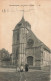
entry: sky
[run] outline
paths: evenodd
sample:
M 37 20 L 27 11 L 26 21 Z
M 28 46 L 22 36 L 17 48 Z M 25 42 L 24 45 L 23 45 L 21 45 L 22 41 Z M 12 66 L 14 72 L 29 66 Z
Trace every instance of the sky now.
M 18 22 L 20 21 L 23 15 L 23 12 L 19 10 L 23 10 L 23 7 L 19 6 L 20 7 L 12 6 L 12 7 L 9 5 L 30 5 L 31 4 L 35 6 L 32 7 L 28 6 L 24 7 L 24 10 L 28 12 L 24 12 L 24 16 L 25 20 L 29 22 L 31 25 L 31 29 L 38 38 L 43 42 L 44 42 L 45 46 L 46 44 L 51 50 L 51 0 L 0 0 L 0 49 L 5 48 L 7 50 L 11 53 L 12 51 L 12 42 L 13 30 Z

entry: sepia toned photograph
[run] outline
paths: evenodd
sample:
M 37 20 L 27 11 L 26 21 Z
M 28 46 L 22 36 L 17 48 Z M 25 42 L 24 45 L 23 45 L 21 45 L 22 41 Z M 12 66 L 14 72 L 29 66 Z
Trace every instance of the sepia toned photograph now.
M 51 81 L 51 0 L 0 0 L 0 81 Z

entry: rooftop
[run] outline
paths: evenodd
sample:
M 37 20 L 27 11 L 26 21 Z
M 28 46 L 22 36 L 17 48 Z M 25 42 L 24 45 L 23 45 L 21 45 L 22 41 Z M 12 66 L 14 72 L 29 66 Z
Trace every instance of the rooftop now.
M 31 26 L 27 20 L 26 22 L 23 16 L 21 20 L 19 21 L 21 22 L 18 22 L 14 29 L 15 30 L 16 30 L 22 27 L 27 27 L 31 28 Z

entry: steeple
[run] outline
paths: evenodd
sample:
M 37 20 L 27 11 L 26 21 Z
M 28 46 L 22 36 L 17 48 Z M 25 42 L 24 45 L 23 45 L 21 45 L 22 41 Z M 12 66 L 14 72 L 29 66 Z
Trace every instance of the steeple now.
M 23 13 L 22 17 L 24 18 L 24 8 L 23 11 L 22 9 Z
M 24 18 L 24 16 L 22 16 L 22 18 L 18 24 L 21 23 L 25 23 L 26 22 Z
M 22 27 L 26 27 L 27 29 L 31 29 L 31 25 L 28 23 L 30 22 L 28 22 L 24 19 L 24 15 L 23 15 L 21 20 L 19 21 L 21 22 L 17 22 L 19 23 L 15 26 L 14 30 L 18 29 Z

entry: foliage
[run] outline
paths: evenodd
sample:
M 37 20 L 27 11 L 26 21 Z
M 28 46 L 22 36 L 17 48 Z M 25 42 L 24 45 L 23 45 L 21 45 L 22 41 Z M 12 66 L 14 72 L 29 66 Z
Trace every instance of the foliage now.
M 9 52 L 5 49 L 4 48 L 0 50 L 0 60 L 3 61 L 10 61 L 10 56 Z

